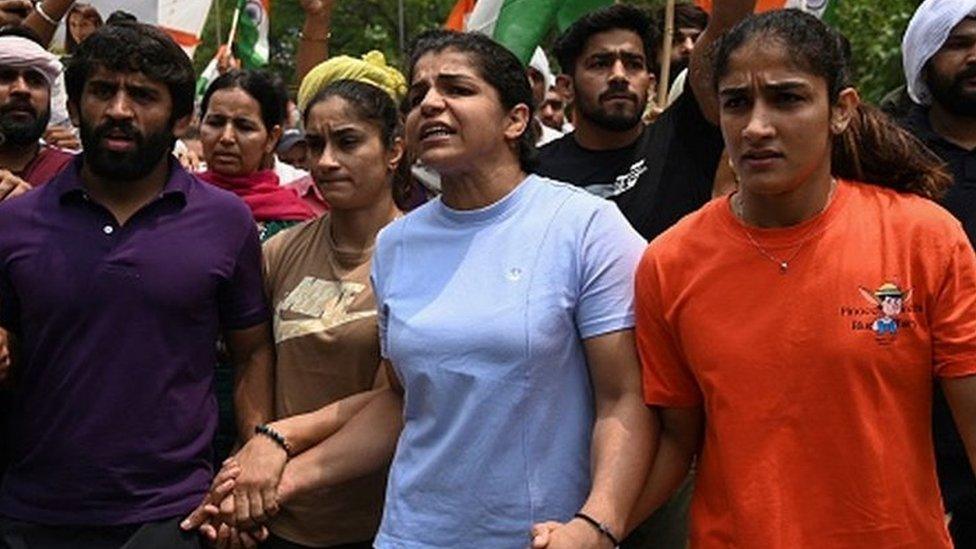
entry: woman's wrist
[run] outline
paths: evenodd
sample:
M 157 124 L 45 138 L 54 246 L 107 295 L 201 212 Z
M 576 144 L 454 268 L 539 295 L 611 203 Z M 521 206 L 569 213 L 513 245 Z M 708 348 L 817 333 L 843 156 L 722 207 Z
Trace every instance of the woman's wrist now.
M 74 3 L 74 0 L 45 0 L 35 5 L 35 10 L 41 18 L 56 28 Z

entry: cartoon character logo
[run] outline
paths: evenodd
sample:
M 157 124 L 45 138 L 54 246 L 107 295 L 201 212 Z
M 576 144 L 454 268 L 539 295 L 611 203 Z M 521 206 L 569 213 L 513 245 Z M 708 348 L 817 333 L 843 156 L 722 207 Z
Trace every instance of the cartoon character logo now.
M 903 290 L 893 283 L 885 283 L 873 292 L 863 287 L 859 288 L 861 295 L 869 302 L 878 308 L 878 317 L 871 326 L 877 337 L 893 337 L 897 334 L 899 327 L 897 318 L 902 312 L 904 307 L 911 298 L 912 289 Z

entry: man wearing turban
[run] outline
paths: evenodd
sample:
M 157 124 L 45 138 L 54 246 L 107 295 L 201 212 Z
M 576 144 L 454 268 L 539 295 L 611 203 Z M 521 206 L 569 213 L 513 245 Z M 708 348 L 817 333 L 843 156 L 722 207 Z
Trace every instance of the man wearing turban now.
M 42 144 L 40 140 L 47 127 L 51 111 L 51 87 L 63 69 L 56 57 L 41 46 L 36 36 L 26 28 L 8 27 L 0 31 L 0 201 L 22 194 L 31 188 L 47 182 L 71 160 L 72 155 L 59 149 Z
M 903 40 L 903 61 L 909 95 L 915 104 L 902 123 L 946 162 L 953 173 L 955 183 L 942 199 L 942 205 L 961 221 L 971 242 L 976 244 L 976 0 L 927 0 L 919 6 L 910 23 Z M 946 511 L 951 517 L 949 528 L 956 547 L 976 547 L 976 481 L 968 463 L 965 449 L 957 433 L 945 398 L 937 388 L 933 415 L 935 443 L 940 483 Z

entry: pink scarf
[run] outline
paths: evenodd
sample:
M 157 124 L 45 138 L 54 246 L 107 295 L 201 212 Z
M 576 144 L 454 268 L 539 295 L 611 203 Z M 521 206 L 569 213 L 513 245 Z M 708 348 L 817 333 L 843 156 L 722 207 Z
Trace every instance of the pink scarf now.
M 208 170 L 197 175 L 200 179 L 223 189 L 231 191 L 245 201 L 257 221 L 302 221 L 315 218 L 315 213 L 293 191 L 280 186 L 277 174 L 272 170 L 262 170 L 246 176 L 228 176 Z

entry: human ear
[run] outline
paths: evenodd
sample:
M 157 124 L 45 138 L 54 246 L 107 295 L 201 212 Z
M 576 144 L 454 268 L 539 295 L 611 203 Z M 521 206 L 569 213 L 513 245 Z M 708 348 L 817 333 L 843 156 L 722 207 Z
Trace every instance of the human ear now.
M 840 135 L 847 129 L 860 103 L 860 98 L 858 92 L 853 88 L 846 88 L 840 92 L 836 102 L 831 108 L 831 116 L 830 127 L 832 135 Z
M 180 138 L 184 136 L 192 121 L 192 115 L 187 115 L 174 121 L 173 128 L 172 132 L 175 137 Z
M 575 91 L 572 78 L 567 74 L 563 73 L 558 75 L 556 78 L 555 88 L 564 98 L 567 105 L 572 104 L 575 97 Z
M 390 172 L 395 172 L 399 164 L 403 159 L 405 152 L 404 140 L 400 137 L 396 137 L 392 145 L 387 153 L 387 165 Z
M 70 120 L 75 127 L 80 127 L 80 117 L 78 104 L 73 101 L 67 101 L 67 108 Z
M 508 122 L 504 134 L 506 139 L 510 141 L 514 141 L 520 138 L 523 133 L 528 130 L 528 126 L 530 122 L 530 110 L 527 105 L 520 103 L 514 107 L 509 111 L 507 116 Z
M 269 154 L 274 152 L 277 146 L 279 140 L 283 132 L 281 125 L 275 125 L 268 133 L 268 138 L 266 142 L 265 149 L 265 153 Z

